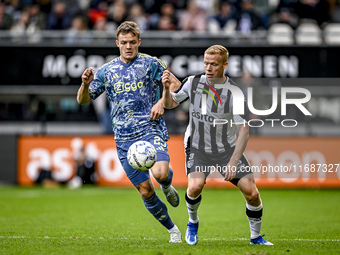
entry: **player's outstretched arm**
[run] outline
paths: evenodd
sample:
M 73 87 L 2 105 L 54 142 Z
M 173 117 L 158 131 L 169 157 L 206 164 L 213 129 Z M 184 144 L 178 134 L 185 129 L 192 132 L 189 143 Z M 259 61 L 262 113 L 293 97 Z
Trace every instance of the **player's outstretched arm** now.
M 151 112 L 150 118 L 153 120 L 157 119 L 163 116 L 164 112 L 164 106 L 165 108 L 164 101 L 164 89 L 163 92 L 163 97 L 152 107 Z M 170 84 L 169 87 L 169 91 L 172 92 L 176 90 L 181 84 L 181 82 L 172 74 L 167 70 L 163 72 L 162 79 L 162 84 L 163 82 L 163 77 L 167 76 L 165 75 L 166 73 L 169 77 Z M 178 104 L 175 106 L 174 106 L 175 108 Z
M 249 137 L 249 126 L 247 125 L 237 125 L 238 130 L 239 134 L 236 143 L 234 152 L 230 159 L 229 163 L 228 161 L 227 169 L 236 169 L 237 167 L 238 162 L 242 156 L 242 155 L 246 148 Z M 236 171 L 231 171 L 231 172 L 225 174 L 225 180 L 228 181 L 232 180 L 235 176 L 236 175 Z
M 171 109 L 176 107 L 179 105 L 172 99 L 172 95 L 171 92 L 176 90 L 181 84 L 179 80 L 172 74 L 167 70 L 163 72 L 162 78 L 163 88 L 164 86 L 163 93 L 163 98 L 162 96 L 164 107 L 167 109 Z
M 165 108 L 164 101 L 164 89 L 163 92 L 163 97 L 152 107 L 151 112 L 150 118 L 153 120 L 157 119 L 163 116 L 164 112 L 164 106 Z M 164 76 L 169 75 L 170 83 L 169 88 L 170 92 L 177 90 L 177 89 L 181 84 L 181 82 L 172 74 L 167 70 L 163 72 L 162 79 L 162 83 L 163 81 L 163 77 L 166 77 Z M 174 106 L 175 108 L 178 104 L 175 106 Z
M 181 83 L 173 73 L 171 73 L 168 71 L 170 74 L 170 91 L 173 92 L 177 90 L 181 85 Z
M 89 86 L 92 81 L 93 81 L 94 75 L 94 68 L 90 67 L 84 71 L 81 77 L 82 78 L 82 82 L 81 86 L 78 91 L 77 96 L 77 100 L 79 104 L 86 104 L 90 102 L 92 100 L 89 94 Z

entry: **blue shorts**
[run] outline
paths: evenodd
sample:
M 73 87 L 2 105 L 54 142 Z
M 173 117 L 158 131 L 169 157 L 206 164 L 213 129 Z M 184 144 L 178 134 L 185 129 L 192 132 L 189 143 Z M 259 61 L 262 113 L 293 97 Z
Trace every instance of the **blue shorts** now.
M 127 160 L 127 152 L 129 148 L 132 144 L 138 140 L 134 140 L 132 141 L 116 142 L 118 156 L 121 163 L 125 171 L 127 176 L 130 180 L 134 186 L 142 183 L 150 178 L 149 171 L 140 171 L 136 170 L 130 166 Z M 163 135 L 155 134 L 150 134 L 139 140 L 141 141 L 147 141 L 154 145 L 157 151 L 157 161 L 155 162 L 161 161 L 165 161 L 169 162 L 168 145 L 164 140 Z

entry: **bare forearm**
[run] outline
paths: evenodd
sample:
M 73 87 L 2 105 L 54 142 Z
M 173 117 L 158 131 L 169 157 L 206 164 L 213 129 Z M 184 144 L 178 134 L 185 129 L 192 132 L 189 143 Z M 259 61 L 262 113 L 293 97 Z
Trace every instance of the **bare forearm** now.
M 92 81 L 93 81 L 94 77 L 94 68 L 90 67 L 83 72 L 83 73 L 81 77 L 82 78 L 82 82 L 81 86 L 78 91 L 77 96 L 77 100 L 79 104 L 86 104 L 90 102 L 92 100 L 89 94 L 89 86 Z
M 181 83 L 177 78 L 175 75 L 171 74 L 170 77 L 170 82 L 171 80 L 170 87 L 170 92 L 174 92 L 175 91 L 180 87 Z
M 77 96 L 77 100 L 79 104 L 85 104 L 89 103 L 92 100 L 89 94 L 89 89 L 88 91 L 89 85 L 90 84 L 86 85 L 83 83 L 82 82 L 81 86 L 78 91 Z
M 171 109 L 177 106 L 176 104 L 175 106 L 173 99 L 172 100 L 172 95 L 170 91 L 170 89 L 164 89 L 163 92 L 163 96 L 161 100 L 163 100 L 164 108 L 169 109 Z
M 169 109 L 171 109 L 177 106 L 178 105 L 175 101 L 174 103 L 171 92 L 173 92 L 177 90 L 180 87 L 181 83 L 174 75 L 167 70 L 163 72 L 162 79 L 163 86 L 164 86 L 162 99 L 159 101 L 163 102 L 164 108 Z

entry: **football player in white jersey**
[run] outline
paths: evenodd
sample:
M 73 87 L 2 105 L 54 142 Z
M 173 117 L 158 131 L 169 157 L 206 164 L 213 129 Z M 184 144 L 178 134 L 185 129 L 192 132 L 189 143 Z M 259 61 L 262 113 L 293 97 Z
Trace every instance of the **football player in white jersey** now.
M 243 154 L 249 137 L 249 127 L 241 116 L 232 114 L 233 105 L 232 94 L 227 85 L 233 85 L 232 81 L 226 76 L 224 71 L 228 64 L 228 52 L 226 48 L 220 45 L 213 45 L 204 52 L 204 74 L 189 77 L 175 92 L 170 92 L 170 74 L 166 70 L 161 77 L 164 86 L 163 95 L 165 109 L 171 109 L 188 99 L 190 100 L 189 124 L 185 136 L 186 165 L 188 180 L 188 187 L 185 195 L 189 218 L 185 239 L 189 245 L 195 245 L 198 241 L 198 232 L 199 222 L 198 211 L 202 198 L 201 194 L 207 177 L 214 170 L 219 169 L 225 181 L 229 181 L 238 187 L 246 201 L 246 214 L 249 220 L 251 236 L 249 244 L 266 245 L 273 245 L 266 241 L 260 233 L 261 229 L 263 206 L 249 163 Z M 229 125 L 215 125 L 217 119 L 224 119 L 229 120 Z M 238 138 L 236 136 L 238 130 Z

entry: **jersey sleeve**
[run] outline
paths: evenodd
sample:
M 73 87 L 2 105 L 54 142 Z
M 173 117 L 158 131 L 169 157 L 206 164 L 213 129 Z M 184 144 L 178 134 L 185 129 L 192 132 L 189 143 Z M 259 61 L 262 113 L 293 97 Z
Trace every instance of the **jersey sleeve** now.
M 155 57 L 153 57 L 152 60 L 152 76 L 153 80 L 160 81 L 161 81 L 161 79 L 163 72 L 167 69 L 167 65 L 164 63 L 159 59 Z
M 240 115 L 233 115 L 233 118 L 234 124 L 238 125 L 242 125 L 246 122 L 245 121 Z
M 94 100 L 102 94 L 105 90 L 105 82 L 104 73 L 105 69 L 106 68 L 102 67 L 95 73 L 94 78 L 89 87 L 89 93 L 90 97 Z
M 191 84 L 190 79 L 186 78 L 182 83 L 182 85 L 174 92 L 172 92 L 172 97 L 175 102 L 179 104 L 182 103 L 188 99 L 189 99 L 190 95 L 190 88 Z

